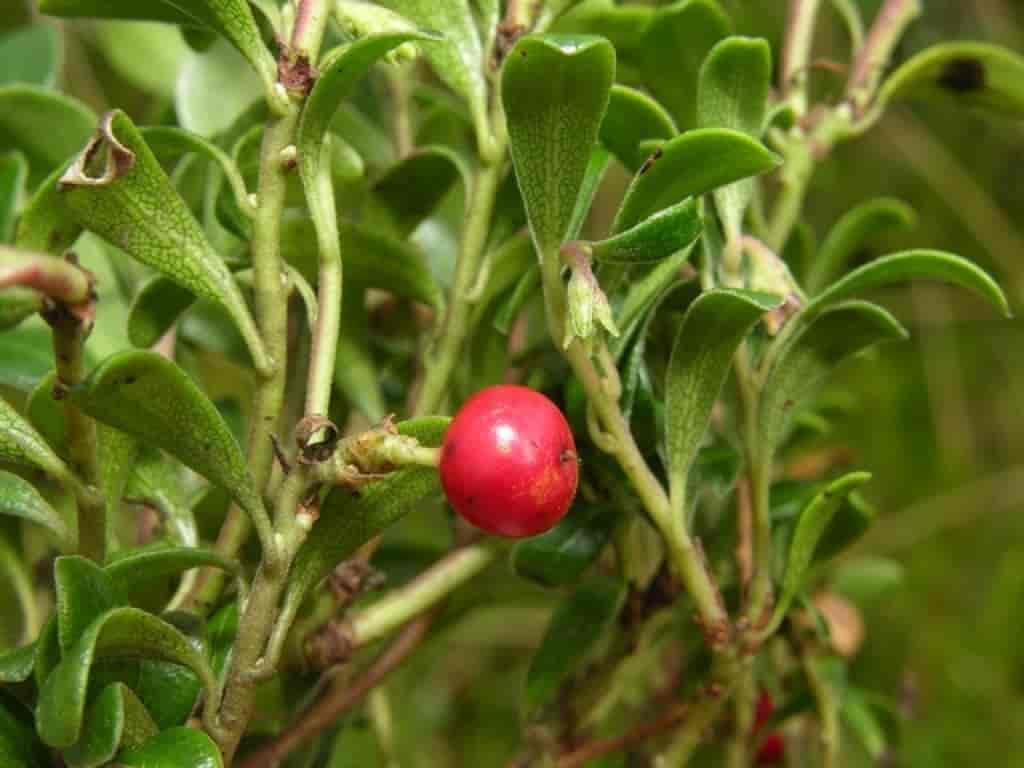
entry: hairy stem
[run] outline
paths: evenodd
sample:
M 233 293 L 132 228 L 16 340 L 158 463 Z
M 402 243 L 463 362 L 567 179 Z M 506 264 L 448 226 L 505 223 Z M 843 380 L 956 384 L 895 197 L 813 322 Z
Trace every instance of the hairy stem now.
M 416 616 L 426 611 L 457 588 L 463 585 L 483 571 L 496 558 L 497 550 L 494 546 L 480 544 L 457 549 L 440 560 L 408 584 L 393 591 L 350 619 L 353 642 L 358 646 L 366 645 L 382 638 Z
M 815 23 L 821 0 L 791 0 L 781 65 L 781 86 L 784 97 L 789 97 L 798 114 L 806 114 L 808 105 L 807 95 L 808 65 L 812 46 Z
M 497 159 L 482 166 L 475 176 L 470 194 L 468 218 L 463 234 L 457 266 L 448 306 L 425 357 L 425 374 L 413 411 L 414 417 L 439 412 L 450 384 L 451 375 L 461 354 L 469 329 L 474 301 L 474 288 L 477 281 L 496 195 L 504 167 L 504 144 L 496 154 Z
M 112 522 L 107 519 L 105 502 L 99 490 L 101 485 L 96 423 L 76 406 L 69 397 L 63 396 L 63 406 L 71 468 L 82 485 L 76 485 L 76 497 L 78 512 L 78 552 L 101 565 L 105 560 L 113 537 Z M 81 383 L 85 376 L 84 343 L 89 331 L 89 324 L 67 305 L 59 303 L 45 315 L 51 327 L 57 374 L 57 395 Z
M 853 65 L 847 88 L 847 95 L 858 110 L 869 104 L 881 80 L 886 65 L 908 26 L 922 11 L 921 0 L 886 0 L 870 30 L 866 40 Z
M 733 700 L 734 722 L 734 729 L 727 753 L 727 768 L 747 768 L 750 763 L 749 747 L 754 726 L 754 720 L 757 704 L 757 691 L 752 670 L 749 664 L 746 664 L 739 678 Z
M 637 445 L 628 423 L 619 406 L 617 387 L 602 377 L 579 340 L 574 340 L 563 353 L 581 383 L 607 437 L 602 443 L 617 460 L 636 490 L 644 506 L 664 537 L 675 569 L 695 602 L 703 627 L 713 645 L 718 646 L 728 638 L 729 621 L 717 588 L 685 525 L 682 511 L 673 509 L 665 490 L 647 463 Z M 557 348 L 561 347 L 567 311 L 565 292 L 561 275 L 561 264 L 557 252 L 543 256 L 542 275 L 549 333 Z M 606 375 L 617 379 L 617 373 L 608 355 L 603 352 L 599 355 L 607 368 Z
M 834 768 L 838 765 L 840 744 L 840 729 L 838 703 L 835 695 L 817 667 L 818 658 L 808 653 L 803 654 L 803 665 L 806 676 L 817 706 L 820 728 L 819 738 L 822 751 L 821 768 Z

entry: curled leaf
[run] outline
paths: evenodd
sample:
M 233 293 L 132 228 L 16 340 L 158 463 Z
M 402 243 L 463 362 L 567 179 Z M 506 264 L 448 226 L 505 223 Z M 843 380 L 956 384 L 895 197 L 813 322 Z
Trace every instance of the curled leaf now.
M 0 471 L 0 514 L 22 518 L 44 527 L 54 534 L 62 546 L 68 546 L 71 542 L 71 534 L 65 520 L 42 496 L 31 483 L 12 473 Z
M 98 133 L 60 180 L 63 201 L 79 223 L 117 245 L 139 261 L 157 270 L 189 291 L 218 303 L 229 313 L 245 339 L 257 368 L 265 371 L 271 364 L 244 298 L 223 260 L 214 250 L 186 204 L 176 192 L 137 128 L 123 112 L 113 111 L 104 117 Z M 102 171 L 93 167 L 102 161 Z

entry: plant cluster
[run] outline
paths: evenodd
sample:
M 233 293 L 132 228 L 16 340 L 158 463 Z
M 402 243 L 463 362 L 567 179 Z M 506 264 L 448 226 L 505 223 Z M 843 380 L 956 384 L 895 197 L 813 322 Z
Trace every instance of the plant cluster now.
M 870 560 L 831 564 L 871 526 L 876 513 L 858 491 L 871 477 L 812 451 L 847 402 L 819 394 L 836 366 L 906 332 L 887 310 L 863 297 L 874 289 L 915 278 L 954 283 L 1008 313 L 1005 296 L 989 275 L 956 254 L 919 248 L 856 263 L 863 244 L 883 230 L 909 227 L 914 213 L 897 200 L 874 199 L 846 213 L 817 247 L 800 225 L 808 184 L 822 157 L 869 131 L 895 102 L 925 96 L 962 108 L 1024 115 L 1024 59 L 992 45 L 945 42 L 889 69 L 895 48 L 922 8 L 919 0 L 887 0 L 869 25 L 851 0 L 833 0 L 850 38 L 841 99 L 816 99 L 811 51 L 821 0 L 792 0 L 778 66 L 765 39 L 738 36 L 716 0 L 651 5 L 569 0 L 40 0 L 38 11 L 52 17 L 160 22 L 190 45 L 194 72 L 179 76 L 175 105 L 142 122 L 119 108 L 100 115 L 54 88 L 54 28 L 39 23 L 0 40 L 0 188 L 0 336 L 24 364 L 0 383 L 0 567 L 12 593 L 0 660 L 0 762 L 5 767 L 357 765 L 358 739 L 341 719 L 367 699 L 376 739 L 386 752 L 390 720 L 381 682 L 427 641 L 486 607 L 498 612 L 498 638 L 516 629 L 499 600 L 458 598 L 510 567 L 518 584 L 555 602 L 521 689 L 516 765 L 615 766 L 630 752 L 658 766 L 775 764 L 797 752 L 812 764 L 838 766 L 844 741 L 882 758 L 898 718 L 885 698 L 847 684 L 846 669 L 864 631 L 852 599 L 884 588 L 890 573 Z M 430 535 L 429 557 L 408 555 L 396 533 L 419 519 Z

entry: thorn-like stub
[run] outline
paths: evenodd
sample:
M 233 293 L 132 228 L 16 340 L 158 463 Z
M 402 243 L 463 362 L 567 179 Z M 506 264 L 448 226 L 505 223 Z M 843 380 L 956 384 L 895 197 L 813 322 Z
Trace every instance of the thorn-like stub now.
M 307 639 L 304 645 L 304 654 L 311 667 L 315 669 L 325 669 L 348 659 L 355 647 L 355 640 L 350 625 L 332 620 L 322 627 Z
M 291 95 L 295 95 L 303 99 L 309 94 L 319 74 L 316 68 L 305 54 L 296 54 L 286 42 L 279 40 L 280 54 L 278 62 L 278 83 Z
M 340 435 L 340 431 L 336 425 L 324 416 L 317 414 L 310 414 L 301 419 L 295 429 L 295 439 L 299 452 L 299 463 L 307 465 L 321 463 L 329 459 L 333 454 L 337 446 Z

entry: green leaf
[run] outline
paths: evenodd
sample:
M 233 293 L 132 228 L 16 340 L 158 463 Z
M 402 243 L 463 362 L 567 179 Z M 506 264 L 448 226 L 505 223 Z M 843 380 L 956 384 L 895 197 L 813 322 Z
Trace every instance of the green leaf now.
M 1019 119 L 1024 117 L 1024 57 L 1006 48 L 985 43 L 959 41 L 938 44 L 919 53 L 903 64 L 886 79 L 879 91 L 876 108 L 882 110 L 891 103 L 910 98 L 939 98 L 951 101 L 958 108 L 979 108 Z
M 859 689 L 849 688 L 843 693 L 840 710 L 840 714 L 849 731 L 859 740 L 867 753 L 876 764 L 884 761 L 885 757 L 888 753 L 886 733 L 883 727 L 864 694 Z
M 552 257 L 566 237 L 609 96 L 615 69 L 615 51 L 606 40 L 593 37 L 531 36 L 521 38 L 506 58 L 502 73 L 501 89 L 516 177 L 525 205 L 535 246 L 542 258 Z
M 45 527 L 54 534 L 63 548 L 71 544 L 71 535 L 66 522 L 62 517 L 42 496 L 31 483 L 18 476 L 8 472 L 0 471 L 0 515 L 7 515 L 21 518 Z
M 69 17 L 87 17 L 169 22 L 191 26 L 203 26 L 215 31 L 227 39 L 249 62 L 258 74 L 269 92 L 277 81 L 277 69 L 275 60 L 264 44 L 247 0 L 173 0 L 173 3 L 155 0 L 40 0 L 40 11 L 47 14 Z
M 777 626 L 785 616 L 791 604 L 804 585 L 805 577 L 820 542 L 833 517 L 847 495 L 870 480 L 871 474 L 864 472 L 854 472 L 835 480 L 813 498 L 801 514 L 788 550 L 780 597 L 776 605 L 773 617 L 773 625 Z
M 0 290 L 0 331 L 4 331 L 15 327 L 27 318 L 43 309 L 44 305 L 44 300 L 41 294 L 31 289 L 19 287 L 13 287 Z
M 223 150 L 198 134 L 172 126 L 152 126 L 139 129 L 146 144 L 158 159 L 165 163 L 176 161 L 185 155 L 194 153 L 215 164 L 227 180 L 238 205 L 252 216 L 253 212 L 244 180 L 237 166 Z
M 760 138 L 766 122 L 772 72 L 771 50 L 766 40 L 740 37 L 728 37 L 714 46 L 701 67 L 698 87 L 697 120 L 699 126 L 705 128 L 716 127 L 737 130 L 756 140 Z M 732 237 L 741 232 L 744 215 L 754 195 L 753 181 L 743 180 L 718 190 L 714 194 L 717 209 L 727 233 Z
M 48 768 L 53 764 L 36 737 L 29 721 L 21 715 L 21 704 L 0 694 L 0 764 L 6 768 Z
M 659 261 L 685 248 L 695 241 L 704 229 L 699 204 L 696 199 L 688 199 L 656 213 L 627 230 L 608 239 L 592 243 L 593 258 L 601 263 L 630 264 Z
M 453 150 L 440 146 L 429 146 L 418 148 L 387 170 L 373 185 L 372 191 L 376 199 L 386 210 L 398 233 L 406 237 L 429 215 L 434 211 L 456 182 L 461 180 L 466 190 L 468 174 L 465 164 Z
M 64 204 L 62 195 L 58 191 L 59 181 L 65 170 L 62 165 L 43 181 L 27 203 L 19 219 L 16 233 L 15 244 L 21 248 L 56 255 L 60 255 L 77 240 L 82 230 Z
M 308 591 L 330 573 L 333 568 L 362 545 L 412 510 L 421 500 L 439 493 L 441 489 L 436 469 L 421 467 L 409 467 L 392 472 L 382 479 L 362 487 L 356 495 L 344 487 L 333 490 L 323 502 L 319 521 L 295 557 L 285 597 L 285 605 L 296 609 Z M 415 437 L 425 446 L 439 446 L 450 419 L 434 417 L 400 422 L 397 426 L 399 433 Z
M 63 757 L 70 768 L 98 768 L 113 760 L 121 746 L 133 747 L 158 733 L 158 728 L 146 711 L 144 706 L 130 689 L 122 683 L 116 683 L 106 686 L 91 704 L 83 725 L 82 736 L 78 743 L 64 753 Z
M 904 565 L 894 560 L 882 557 L 866 557 L 841 562 L 832 575 L 829 588 L 863 606 L 872 602 L 903 586 L 906 578 Z
M 613 226 L 613 232 L 622 232 L 657 211 L 675 204 L 688 197 L 695 197 L 741 179 L 767 172 L 780 165 L 779 158 L 757 141 L 737 131 L 726 129 L 700 129 L 687 132 L 665 143 L 641 168 L 628 189 Z
M 990 303 L 1007 317 L 1011 314 L 1007 300 L 1000 287 L 989 275 L 969 261 L 954 254 L 931 250 L 912 250 L 881 257 L 849 273 L 822 291 L 809 302 L 802 313 L 801 318 L 814 316 L 823 309 L 858 293 L 878 287 L 915 279 L 929 279 L 954 284 L 973 292 Z
M 640 148 L 640 144 L 647 140 L 669 140 L 678 133 L 670 114 L 656 101 L 641 91 L 615 83 L 611 88 L 608 106 L 601 124 L 599 135 L 600 140 L 618 159 L 628 169 L 634 172 L 640 167 L 647 156 Z
M 54 567 L 58 637 L 61 651 L 66 654 L 97 617 L 121 604 L 112 580 L 104 570 L 93 562 L 80 556 L 65 556 L 57 558 Z
M 680 268 L 688 261 L 694 250 L 692 246 L 670 256 L 658 264 L 645 275 L 630 285 L 616 315 L 616 320 L 621 330 L 621 335 L 611 343 L 617 359 L 621 358 L 622 353 L 628 348 L 630 342 L 643 323 L 643 319 L 665 290 L 678 280 Z
M 625 599 L 626 589 L 624 582 L 604 576 L 596 576 L 580 585 L 558 605 L 550 621 L 540 646 L 531 660 L 527 673 L 524 695 L 524 705 L 528 721 L 540 716 L 555 703 L 561 686 L 582 668 L 600 641 L 613 625 Z
M 571 34 L 594 34 L 608 39 L 620 55 L 636 55 L 641 49 L 644 36 L 655 16 L 655 10 L 650 7 L 634 4 L 622 5 L 613 0 L 583 0 L 570 9 L 554 23 L 552 31 Z
M 128 434 L 105 424 L 97 424 L 97 459 L 100 470 L 100 478 L 105 500 L 108 543 L 116 545 L 116 526 L 121 517 L 122 501 L 132 470 L 138 456 L 140 446 L 136 440 Z
M 13 390 L 26 393 L 34 389 L 47 374 L 53 369 L 54 363 L 51 331 L 44 324 L 31 322 L 0 334 L 0 384 Z
M 423 254 L 414 246 L 407 242 L 377 231 L 368 225 L 339 222 L 340 228 L 339 235 L 347 277 L 362 286 L 382 289 L 436 308 L 443 306 L 444 298 L 443 292 L 431 273 Z M 316 236 L 312 221 L 307 218 L 285 220 L 282 224 L 282 257 L 308 277 L 315 277 L 315 263 L 310 257 L 315 255 Z
M 169 100 L 174 97 L 176 81 L 182 63 L 189 49 L 183 37 L 191 35 L 207 35 L 211 44 L 217 39 L 215 34 L 196 28 L 179 29 L 167 24 L 150 22 L 118 21 L 97 22 L 92 28 L 95 35 L 94 40 L 106 63 L 126 82 L 155 97 Z M 145 66 L 138 65 L 144 61 Z
M 24 152 L 34 175 L 39 177 L 68 160 L 88 141 L 96 123 L 96 117 L 86 106 L 72 98 L 38 86 L 22 84 L 0 85 L 0 145 L 18 148 Z M 59 126 L 59 130 L 40 130 L 40 126 Z
M 130 306 L 127 331 L 129 339 L 135 347 L 150 348 L 166 334 L 178 319 L 196 300 L 194 294 L 166 277 L 156 275 L 141 285 Z
M 0 461 L 16 465 L 37 467 L 65 482 L 73 482 L 72 474 L 66 465 L 50 448 L 42 436 L 2 398 L 0 398 Z
M 205 732 L 185 727 L 178 727 L 166 730 L 155 736 L 141 747 L 123 752 L 118 756 L 118 763 L 129 768 L 223 768 L 220 751 Z
M 20 202 L 20 196 L 25 185 L 28 171 L 28 165 L 23 155 L 18 152 L 10 152 L 0 156 L 0 244 L 11 242 L 14 235 L 15 220 Z M 0 309 L 0 318 L 3 318 L 3 309 Z
M 261 499 L 253 484 L 242 452 L 228 425 L 212 403 L 184 371 L 172 362 L 155 353 L 140 351 L 128 351 L 113 355 L 92 372 L 83 384 L 73 390 L 70 397 L 89 415 L 136 438 L 144 444 L 161 448 L 195 471 L 229 491 L 258 524 L 267 517 Z
M 262 102 L 262 84 L 239 53 L 224 41 L 218 40 L 207 50 L 202 52 L 188 51 L 184 57 L 176 82 L 174 96 L 175 112 L 182 127 L 193 133 L 209 138 L 227 133 L 255 104 Z
M 35 24 L 16 29 L 0 38 L 0 85 L 20 82 L 40 86 L 53 87 L 60 64 L 61 42 L 58 30 L 51 26 Z
M 514 570 L 519 576 L 550 587 L 564 586 L 578 581 L 586 570 L 600 555 L 620 520 L 620 511 L 612 505 L 577 503 L 558 525 L 546 533 L 517 542 L 511 553 L 511 563 Z
M 481 150 L 486 152 L 491 141 L 487 112 L 488 108 L 487 67 L 483 46 L 468 0 L 382 0 L 380 4 L 399 13 L 421 29 L 441 31 L 448 44 L 428 46 L 423 52 L 440 79 L 463 98 L 469 106 Z
M 31 677 L 34 663 L 36 646 L 32 643 L 23 647 L 0 654 L 0 684 L 11 684 L 24 682 Z
M 33 664 L 33 675 L 37 688 L 41 687 L 61 660 L 61 652 L 56 615 L 50 617 L 44 625 L 35 645 L 35 652 Z
M 569 240 L 578 238 L 589 214 L 593 200 L 611 160 L 611 154 L 601 145 L 596 145 L 592 148 L 586 171 L 582 180 L 573 214 L 566 235 Z
M 182 469 L 179 463 L 158 450 L 144 448 L 134 466 L 126 493 L 134 498 L 144 500 L 156 508 L 168 539 L 178 545 L 189 547 L 198 547 L 199 537 L 190 499 L 182 482 Z M 238 431 L 233 430 L 237 440 Z
M 39 380 L 37 385 L 29 392 L 24 409 L 26 417 L 51 446 L 58 446 L 64 458 L 67 454 L 67 434 L 63 404 L 54 398 L 53 393 L 56 380 L 56 371 L 51 369 Z
M 152 585 L 152 583 L 197 567 L 208 566 L 221 569 L 232 575 L 240 573 L 240 564 L 212 550 L 196 547 L 184 547 L 156 545 L 119 556 L 104 569 L 118 593 L 129 603 L 135 604 Z
M 917 217 L 913 209 L 902 201 L 891 198 L 877 198 L 861 204 L 847 212 L 833 226 L 811 262 L 804 282 L 806 290 L 812 295 L 822 290 L 828 283 L 845 270 L 847 266 L 871 238 L 890 231 L 909 231 L 916 226 Z
M 837 510 L 830 524 L 823 535 L 815 552 L 814 558 L 816 562 L 828 560 L 846 549 L 864 535 L 874 523 L 877 513 L 875 509 L 857 493 L 853 492 L 849 494 Z
M 786 435 L 794 414 L 815 391 L 822 381 L 843 360 L 877 343 L 906 338 L 906 331 L 886 310 L 867 302 L 850 301 L 823 312 L 810 322 L 784 345 L 774 362 L 762 389 L 760 423 L 760 434 L 767 451 L 772 452 Z
M 91 623 L 75 644 L 64 656 L 42 687 L 36 709 L 37 729 L 43 741 L 53 747 L 62 748 L 74 744 L 80 736 L 89 680 L 93 663 L 101 659 L 115 657 L 137 657 L 159 659 L 188 667 L 200 678 L 208 695 L 212 695 L 217 682 L 203 658 L 184 635 L 162 619 L 135 608 L 121 607 L 106 612 Z
M 639 48 L 641 73 L 646 84 L 660 103 L 669 110 L 681 130 L 691 129 L 697 125 L 697 109 L 698 73 L 702 64 L 714 45 L 730 33 L 730 21 L 714 0 L 681 0 L 658 10 L 647 29 Z
M 263 343 L 241 292 L 222 258 L 215 251 L 184 201 L 177 193 L 132 121 L 123 112 L 113 111 L 104 117 L 100 130 L 61 180 L 63 201 L 81 225 L 87 227 L 124 250 L 135 259 L 155 269 L 195 294 L 216 301 L 229 313 L 245 338 L 257 367 L 264 371 L 269 365 Z M 105 168 L 99 177 L 92 174 L 91 161 L 105 151 Z
M 706 433 L 712 410 L 731 367 L 736 350 L 761 316 L 779 306 L 782 300 L 776 296 L 729 289 L 719 289 L 702 294 L 689 307 L 675 339 L 668 368 L 665 387 L 666 441 L 669 463 L 669 481 L 673 503 L 681 504 L 684 498 L 688 474 Z M 675 514 L 682 514 L 683 510 L 677 509 Z

